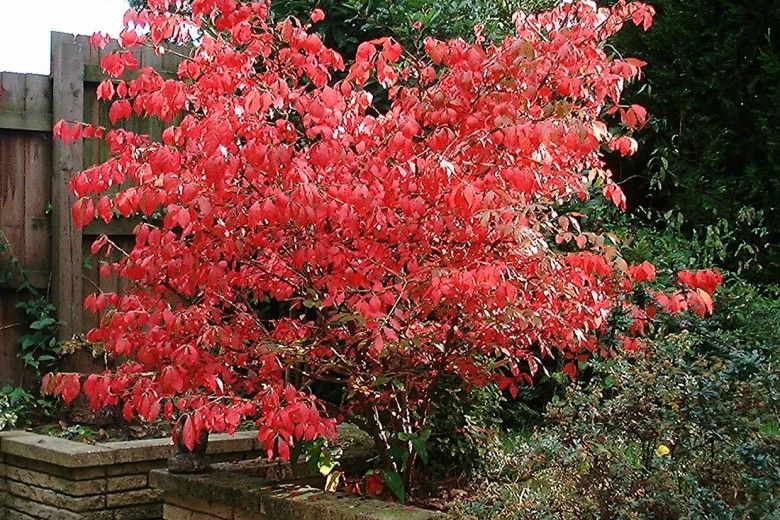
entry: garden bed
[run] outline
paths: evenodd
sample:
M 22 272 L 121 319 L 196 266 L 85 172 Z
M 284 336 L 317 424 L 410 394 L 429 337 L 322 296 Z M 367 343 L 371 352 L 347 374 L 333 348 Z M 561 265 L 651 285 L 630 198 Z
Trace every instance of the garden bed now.
M 166 470 L 155 470 L 150 473 L 150 486 L 164 494 L 164 520 L 250 520 L 431 520 L 445 518 L 442 513 L 380 500 L 346 496 L 322 491 L 323 477 L 309 470 L 305 464 L 290 465 L 257 461 L 218 464 L 208 473 L 197 475 L 172 474 Z M 358 471 L 366 459 L 365 454 L 353 453 L 345 456 L 341 463 L 348 472 L 351 466 Z
M 126 520 L 162 518 L 161 490 L 150 488 L 148 477 L 150 470 L 165 467 L 174 449 L 170 438 L 88 444 L 22 431 L 0 433 L 0 518 L 7 520 L 51 519 L 56 520 Z M 261 455 L 254 431 L 233 435 L 212 435 L 209 439 L 207 455 L 211 463 L 255 458 Z

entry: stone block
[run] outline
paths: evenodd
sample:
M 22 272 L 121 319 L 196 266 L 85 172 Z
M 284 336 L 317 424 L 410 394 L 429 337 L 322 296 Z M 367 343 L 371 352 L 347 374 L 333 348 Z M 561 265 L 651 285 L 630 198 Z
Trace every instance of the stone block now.
M 139 462 L 166 459 L 174 452 L 174 447 L 170 438 L 162 439 L 145 439 L 130 441 L 104 443 L 101 446 L 111 449 L 113 452 L 113 458 L 112 462 L 115 464 Z
M 221 503 L 203 500 L 199 498 L 189 496 L 181 497 L 174 494 L 167 494 L 165 497 L 165 503 L 185 509 L 189 511 L 203 515 L 209 515 L 209 518 L 224 520 L 232 520 L 234 512 L 233 504 L 229 503 Z
M 158 460 L 135 462 L 111 465 L 105 467 L 105 473 L 108 477 L 132 475 L 143 474 L 147 474 L 153 469 L 163 468 L 167 466 L 167 459 L 158 459 Z
M 79 512 L 92 511 L 104 508 L 105 504 L 105 499 L 103 495 L 99 495 L 79 497 L 72 496 L 49 489 L 35 486 L 14 481 L 9 481 L 9 495 L 22 498 L 45 505 L 74 512 Z
M 256 431 L 244 431 L 237 432 L 233 435 L 225 434 L 210 434 L 207 447 L 207 454 L 243 452 L 247 452 L 255 449 L 257 433 Z
M 102 445 L 81 443 L 58 438 L 28 433 L 27 434 L 4 437 L 0 448 L 4 454 L 30 459 L 68 468 L 77 468 L 104 465 L 113 463 L 113 450 Z
M 119 492 L 105 495 L 105 503 L 107 508 L 114 508 L 152 503 L 161 501 L 162 491 L 155 489 L 143 489 L 139 490 Z
M 222 520 L 220 518 L 207 513 L 198 512 L 185 508 L 169 504 L 165 504 L 163 510 L 163 520 Z M 257 520 L 261 519 L 253 519 Z
M 148 487 L 148 477 L 146 473 L 142 474 L 112 477 L 107 478 L 105 489 L 109 492 L 113 492 L 137 489 L 142 489 Z
M 71 480 L 61 477 L 29 469 L 12 466 L 7 466 L 6 472 L 8 481 L 14 481 L 29 485 L 50 489 L 55 491 L 73 496 L 84 496 L 100 494 L 106 491 L 106 481 L 102 477 L 90 480 Z
M 19 467 L 57 476 L 70 480 L 88 480 L 101 478 L 106 475 L 105 467 L 101 466 L 97 466 L 78 468 L 70 468 L 53 464 L 47 462 L 11 455 L 6 456 L 6 464 L 9 466 Z
M 46 520 L 112 520 L 114 514 L 110 511 L 74 512 L 43 504 L 22 497 L 9 496 L 6 506 L 9 511 L 24 513 L 37 519 Z
M 36 518 L 21 512 L 7 509 L 0 507 L 0 518 L 3 518 L 3 520 L 38 520 Z
M 233 517 L 253 518 L 257 520 L 422 520 L 436 520 L 445 517 L 440 513 L 377 500 L 346 497 L 312 488 L 300 487 L 300 481 L 272 484 L 266 480 L 244 473 L 219 470 L 200 475 L 173 475 L 161 469 L 150 473 L 150 485 L 166 490 L 165 503 L 192 510 L 200 509 L 213 516 L 216 504 L 235 508 Z M 207 503 L 208 507 L 197 506 L 203 502 Z
M 113 520 L 138 520 L 161 519 L 163 514 L 163 507 L 162 503 L 156 503 L 152 504 L 149 504 L 113 510 Z

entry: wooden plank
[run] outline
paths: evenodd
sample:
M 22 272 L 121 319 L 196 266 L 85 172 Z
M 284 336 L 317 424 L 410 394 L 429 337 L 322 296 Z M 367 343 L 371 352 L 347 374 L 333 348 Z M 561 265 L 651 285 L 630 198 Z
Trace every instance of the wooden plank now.
M 0 111 L 15 112 L 24 112 L 25 88 L 25 79 L 24 74 L 4 72 L 0 72 Z
M 20 130 L 36 132 L 50 132 L 53 126 L 51 113 L 40 114 L 25 112 L 0 112 L 0 129 Z
M 163 65 L 162 66 L 163 69 L 173 71 L 174 73 L 178 71 L 179 64 L 183 61 L 183 56 L 190 56 L 192 49 L 191 47 L 179 46 L 166 46 L 166 52 L 163 53 L 162 58 Z
M 82 246 L 82 252 L 83 258 L 88 259 L 85 263 L 83 272 L 84 276 L 84 282 L 82 290 L 82 299 L 93 293 L 97 293 L 105 289 L 99 275 L 100 261 L 105 256 L 101 255 L 92 255 L 90 249 L 93 237 L 89 237 L 85 235 Z M 99 325 L 99 316 L 84 309 L 82 310 L 82 323 L 85 331 L 95 328 Z
M 51 138 L 43 134 L 35 134 L 29 133 L 25 136 L 24 165 L 25 190 L 24 223 L 25 229 L 24 264 L 31 284 L 38 287 L 45 287 L 49 286 L 50 270 L 50 224 L 47 212 L 51 196 Z
M 51 114 L 51 78 L 47 76 L 32 74 L 25 74 L 25 113 Z
M 25 176 L 24 157 L 25 137 L 24 132 L 10 131 L 0 131 L 0 236 L 0 240 L 8 241 L 11 253 L 0 259 L 6 266 L 12 257 L 23 264 L 24 260 L 25 240 L 24 232 Z
M 111 128 L 110 122 L 107 115 L 109 103 L 103 102 L 96 99 L 96 90 L 97 88 L 95 84 L 87 83 L 84 88 L 84 106 L 83 121 L 92 124 L 104 126 Z M 83 166 L 85 169 L 93 165 L 103 162 L 109 158 L 109 149 L 103 140 L 89 139 L 83 142 Z
M 10 244 L 12 254 L 20 264 L 29 283 L 36 287 L 46 287 L 49 279 L 49 228 L 46 210 L 49 201 L 50 151 L 49 139 L 42 134 L 23 132 L 0 131 L 0 231 Z M 11 287 L 17 287 L 22 281 L 21 277 L 11 283 Z
M 0 128 L 47 132 L 51 130 L 51 91 L 49 77 L 31 74 L 30 75 L 2 72 L 0 76 Z
M 24 137 L 23 132 L 4 130 L 0 132 L 0 234 L 0 240 L 7 240 L 10 247 L 10 254 L 0 255 L 0 270 L 10 268 L 16 273 L 16 261 L 23 262 L 24 252 Z M 17 355 L 18 351 L 17 345 L 19 337 L 23 330 L 20 324 L 22 320 L 21 313 L 16 307 L 22 296 L 15 289 L 22 281 L 22 277 L 17 277 L 0 289 L 0 379 L 19 381 L 22 373 L 22 367 Z
M 52 147 L 52 268 L 53 280 L 52 293 L 54 303 L 64 324 L 60 329 L 60 339 L 66 339 L 82 331 L 82 306 L 80 300 L 82 292 L 82 236 L 80 230 L 76 229 L 71 220 L 70 209 L 75 199 L 69 187 L 70 178 L 83 168 L 83 147 L 81 141 L 66 146 L 55 140 Z M 74 40 L 74 35 L 52 32 L 52 64 L 51 68 L 52 80 L 53 117 L 56 122 L 62 119 L 77 121 L 83 120 L 84 102 L 84 70 L 82 42 Z
M 118 236 L 132 236 L 134 228 L 142 221 L 137 218 L 129 218 L 127 219 L 121 218 L 113 220 L 109 225 L 100 220 L 95 220 L 85 227 L 82 231 L 83 235 L 87 236 L 96 237 L 101 235 Z
M 147 67 L 151 67 L 161 74 L 164 70 L 162 56 L 156 53 L 152 47 L 148 46 L 143 46 L 140 51 L 140 63 L 142 68 Z
M 106 79 L 109 79 L 102 71 L 98 65 L 93 65 L 89 64 L 84 66 L 84 81 L 91 83 L 98 83 Z M 175 71 L 161 70 L 157 70 L 157 71 L 163 79 L 176 79 L 177 75 Z M 117 80 L 121 79 L 127 81 L 134 79 L 138 77 L 138 71 L 128 71 L 119 78 Z
M 20 335 L 24 332 L 21 322 L 23 318 L 16 306 L 22 299 L 21 295 L 14 289 L 0 288 L 0 381 L 12 381 L 18 383 L 22 380 L 23 365 L 18 356 L 18 343 Z

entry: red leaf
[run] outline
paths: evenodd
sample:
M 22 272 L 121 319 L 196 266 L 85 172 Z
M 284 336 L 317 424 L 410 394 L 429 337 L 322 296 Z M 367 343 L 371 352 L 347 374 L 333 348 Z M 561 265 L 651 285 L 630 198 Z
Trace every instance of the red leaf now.
M 637 282 L 653 281 L 656 277 L 656 270 L 654 266 L 649 262 L 645 261 L 640 264 L 629 267 L 629 272 L 632 278 Z
M 186 448 L 191 452 L 195 449 L 200 433 L 201 432 L 197 431 L 193 420 L 191 415 L 188 415 L 185 421 L 182 432 L 182 439 Z
M 120 100 L 114 102 L 111 106 L 109 110 L 109 118 L 114 125 L 119 121 L 123 119 L 129 118 L 132 114 L 132 108 L 130 102 L 126 100 Z
M 115 93 L 115 88 L 113 82 L 109 80 L 104 80 L 98 85 L 97 92 L 97 99 L 102 100 L 111 100 Z
M 311 22 L 316 24 L 316 23 L 320 22 L 325 19 L 325 15 L 323 11 L 320 9 L 314 9 L 311 13 L 310 18 Z
M 112 205 L 110 199 L 106 196 L 104 196 L 99 199 L 97 207 L 97 214 L 104 222 L 109 223 L 113 218 L 113 210 Z
M 380 472 L 375 471 L 365 477 L 365 486 L 366 494 L 370 496 L 376 496 L 381 494 L 384 490 L 384 483 Z
M 100 49 L 104 49 L 111 39 L 109 35 L 98 32 L 94 32 L 90 37 L 90 43 L 93 48 Z
M 57 374 L 57 378 L 59 381 L 57 385 L 57 392 L 62 398 L 65 404 L 70 404 L 78 395 L 80 391 L 80 382 L 78 374 Z
M 254 90 L 248 93 L 244 101 L 244 109 L 247 114 L 255 114 L 261 109 L 262 105 L 262 97 L 260 93 Z
M 277 447 L 279 456 L 281 460 L 286 461 L 290 460 L 290 447 L 288 443 L 283 439 L 279 438 L 277 442 Z

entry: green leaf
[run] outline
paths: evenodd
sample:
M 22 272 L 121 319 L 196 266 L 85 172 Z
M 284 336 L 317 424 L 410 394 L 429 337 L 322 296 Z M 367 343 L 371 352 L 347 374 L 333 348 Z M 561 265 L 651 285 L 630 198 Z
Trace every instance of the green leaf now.
M 308 466 L 311 471 L 319 470 L 321 455 L 322 457 L 322 446 L 320 442 L 314 441 L 306 450 L 306 459 Z
M 324 476 L 328 476 L 339 463 L 334 459 L 328 458 L 320 459 L 318 466 L 318 471 Z
M 56 320 L 50 317 L 46 317 L 38 320 L 34 322 L 29 327 L 34 330 L 40 330 L 50 326 L 56 323 Z
M 388 450 L 388 454 L 392 460 L 405 466 L 408 460 L 408 452 L 404 449 L 398 446 L 393 446 Z
M 428 461 L 427 440 L 420 437 L 415 437 L 410 440 L 417 454 L 422 462 L 427 465 Z
M 290 463 L 293 465 L 297 464 L 300 457 L 304 450 L 304 442 L 297 442 L 294 446 L 290 456 Z
M 31 348 L 32 347 L 37 345 L 40 341 L 37 334 L 35 335 L 26 335 L 21 338 L 21 346 L 23 351 Z
M 27 354 L 23 356 L 21 356 L 21 358 L 25 364 L 36 367 L 38 366 L 38 361 L 36 357 L 35 357 L 31 354 Z
M 405 500 L 405 490 L 402 478 L 398 473 L 394 471 L 382 470 L 381 473 L 385 484 L 395 495 L 402 504 Z

